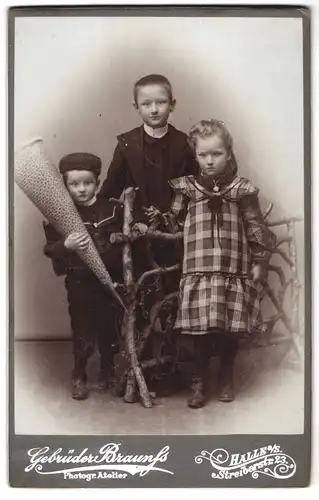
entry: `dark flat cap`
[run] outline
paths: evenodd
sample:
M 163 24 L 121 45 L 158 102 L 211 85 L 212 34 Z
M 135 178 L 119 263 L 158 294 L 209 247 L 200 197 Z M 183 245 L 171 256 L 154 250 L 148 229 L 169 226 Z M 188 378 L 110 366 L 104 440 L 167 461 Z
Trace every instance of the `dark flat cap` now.
M 101 172 L 101 159 L 98 157 L 90 153 L 73 153 L 65 156 L 60 160 L 59 164 L 59 168 L 61 175 L 69 171 L 76 170 L 85 170 L 90 171 L 94 173 L 99 176 Z

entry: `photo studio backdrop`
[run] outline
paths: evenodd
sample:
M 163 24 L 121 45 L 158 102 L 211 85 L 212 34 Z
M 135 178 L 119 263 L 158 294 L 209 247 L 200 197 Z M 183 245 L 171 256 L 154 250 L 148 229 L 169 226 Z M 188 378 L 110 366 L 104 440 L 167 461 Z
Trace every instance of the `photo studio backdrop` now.
M 301 19 L 259 18 L 198 18 L 195 23 L 193 18 L 45 17 L 16 19 L 14 105 L 15 150 L 35 136 L 41 136 L 55 165 L 67 153 L 78 151 L 92 152 L 102 158 L 104 180 L 116 143 L 116 135 L 139 125 L 140 121 L 132 105 L 132 90 L 134 82 L 147 73 L 160 73 L 166 75 L 172 83 L 177 104 L 170 122 L 186 132 L 200 119 L 216 118 L 225 122 L 232 134 L 241 175 L 249 177 L 261 190 L 261 202 L 263 210 L 273 201 L 274 207 L 269 219 L 303 215 L 304 190 L 303 167 L 303 68 Z M 42 224 L 43 217 L 20 190 L 14 186 L 14 285 L 15 335 L 17 339 L 50 339 L 70 337 L 70 327 L 63 278 L 55 277 L 50 260 L 43 255 L 44 236 Z M 301 222 L 296 225 L 298 272 L 300 283 L 304 284 L 304 251 L 303 234 L 304 226 Z M 300 329 L 304 325 L 301 310 Z

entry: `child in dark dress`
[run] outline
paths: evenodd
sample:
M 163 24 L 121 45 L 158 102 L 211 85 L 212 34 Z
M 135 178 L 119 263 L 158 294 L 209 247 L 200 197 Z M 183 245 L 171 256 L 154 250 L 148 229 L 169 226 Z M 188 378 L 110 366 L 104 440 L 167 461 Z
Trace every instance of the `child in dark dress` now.
M 88 268 L 76 253 L 77 249 L 85 250 L 88 244 L 88 237 L 77 233 L 70 234 L 66 239 L 62 238 L 50 224 L 44 225 L 47 242 L 44 248 L 45 255 L 52 259 L 54 270 L 57 275 L 66 275 L 65 281 L 71 321 L 74 361 L 74 367 L 72 375 L 72 395 L 74 399 L 81 400 L 88 398 L 86 367 L 88 359 L 94 352 L 95 343 L 97 343 L 100 355 L 100 366 L 99 385 L 101 389 L 106 388 L 108 379 L 112 368 L 112 359 L 118 344 L 117 324 L 118 308 L 104 286 Z M 122 209 L 117 205 L 104 198 L 97 199 L 96 192 L 99 185 L 99 177 L 101 170 L 101 160 L 97 156 L 87 153 L 73 153 L 62 158 L 59 165 L 60 172 L 63 176 L 66 187 L 74 202 L 81 217 L 99 252 L 104 263 L 114 282 L 122 282 L 122 260 L 120 247 L 110 244 L 109 239 L 111 233 L 121 231 L 123 220 Z

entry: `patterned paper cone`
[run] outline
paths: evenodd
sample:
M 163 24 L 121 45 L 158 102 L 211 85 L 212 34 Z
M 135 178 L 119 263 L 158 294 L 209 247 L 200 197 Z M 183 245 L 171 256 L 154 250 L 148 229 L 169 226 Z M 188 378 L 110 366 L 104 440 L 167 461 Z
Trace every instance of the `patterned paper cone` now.
M 71 232 L 81 232 L 87 234 L 90 240 L 88 248 L 84 251 L 77 252 L 80 257 L 97 277 L 109 290 L 115 299 L 125 308 L 122 300 L 114 288 L 112 280 L 89 234 L 86 229 L 64 184 L 61 176 L 58 170 L 51 162 L 45 149 L 41 138 L 37 138 L 24 145 L 20 150 L 15 153 L 14 174 L 16 183 L 26 195 L 31 200 L 44 216 L 65 239 Z

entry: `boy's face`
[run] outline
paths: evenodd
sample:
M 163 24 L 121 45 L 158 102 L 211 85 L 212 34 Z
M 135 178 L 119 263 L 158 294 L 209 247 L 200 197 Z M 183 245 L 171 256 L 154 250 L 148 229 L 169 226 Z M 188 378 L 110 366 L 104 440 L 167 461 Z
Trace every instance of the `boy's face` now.
M 173 110 L 175 105 L 175 101 L 170 102 L 169 96 L 167 90 L 164 86 L 157 84 L 151 84 L 139 88 L 137 95 L 137 101 L 134 105 L 142 119 L 144 123 L 153 128 L 160 128 L 166 125 L 170 114 Z
M 90 201 L 94 196 L 96 192 L 99 182 L 93 172 L 84 170 L 74 170 L 66 173 L 66 182 L 65 182 L 67 189 L 75 203 L 79 205 L 84 205 Z
M 212 135 L 212 136 L 203 138 L 199 137 L 197 138 L 196 147 L 196 157 L 202 173 L 206 175 L 213 176 L 218 176 L 224 172 L 227 164 L 227 162 L 230 158 L 230 152 L 226 149 L 222 138 L 217 135 Z

